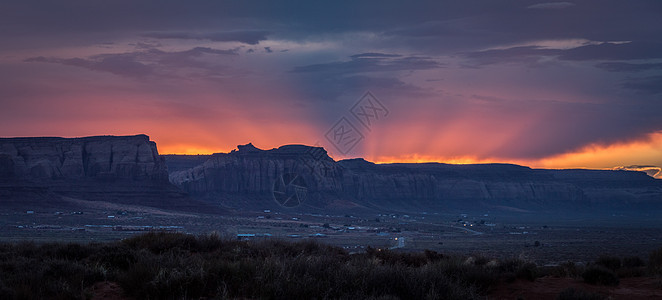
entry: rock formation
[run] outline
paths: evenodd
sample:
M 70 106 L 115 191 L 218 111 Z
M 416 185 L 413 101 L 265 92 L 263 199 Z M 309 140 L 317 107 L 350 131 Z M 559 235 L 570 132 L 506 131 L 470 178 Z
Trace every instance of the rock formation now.
M 359 206 L 395 210 L 441 211 L 451 208 L 464 209 L 492 207 L 506 209 L 540 211 L 554 209 L 582 209 L 662 207 L 662 180 L 653 179 L 642 172 L 625 171 L 575 170 L 543 170 L 508 164 L 452 165 L 437 163 L 411 164 L 376 164 L 360 159 L 333 161 L 323 148 L 298 145 L 290 145 L 268 150 L 261 150 L 248 143 L 229 153 L 213 154 L 204 164 L 185 170 L 170 173 L 170 181 L 196 197 L 233 206 L 255 206 L 262 207 L 272 202 L 274 185 L 283 174 L 295 174 L 304 180 L 307 190 L 307 205 L 320 208 L 332 206 L 338 202 L 350 202 Z
M 100 136 L 77 138 L 42 137 L 26 138 L 0 138 L 0 202 L 16 204 L 31 202 L 39 205 L 60 200 L 64 197 L 68 197 L 89 200 L 100 200 L 169 208 L 183 208 L 191 206 L 185 193 L 169 183 L 165 161 L 158 153 L 156 146 L 145 134 L 134 136 Z
M 300 145 L 288 145 L 269 150 L 261 150 L 250 144 L 238 146 L 238 150 L 206 156 L 159 156 L 155 143 L 144 135 L 131 136 L 102 136 L 79 138 L 0 138 L 0 202 L 4 205 L 21 204 L 27 201 L 55 203 L 57 199 L 71 198 L 152 206 L 174 209 L 186 209 L 203 206 L 199 200 L 237 209 L 255 209 L 276 207 L 293 192 L 303 205 L 297 207 L 320 209 L 358 207 L 381 210 L 418 211 L 446 211 L 450 209 L 472 210 L 489 208 L 517 211 L 662 209 L 662 181 L 634 171 L 566 170 L 543 170 L 508 164 L 453 165 L 437 163 L 409 164 L 376 164 L 360 159 L 334 161 L 323 148 Z M 174 168 L 168 175 L 167 164 Z
M 221 197 L 227 200 L 240 200 L 244 202 L 236 202 L 234 206 L 246 204 L 244 200 L 251 199 L 258 202 L 263 206 L 270 203 L 275 182 L 284 174 L 295 174 L 304 180 L 307 186 L 309 203 L 319 207 L 325 205 L 330 196 L 337 195 L 342 191 L 342 168 L 332 159 L 323 148 L 298 145 L 287 145 L 273 150 L 261 150 L 251 145 L 239 145 L 237 150 L 227 153 L 220 153 L 214 154 L 204 163 L 191 169 L 170 173 L 170 181 L 194 196 L 217 202 L 215 198 Z
M 48 180 L 90 178 L 109 179 L 123 179 L 140 180 L 165 183 L 168 177 L 164 159 L 159 156 L 156 146 L 145 134 L 134 136 L 101 136 L 78 138 L 41 137 L 37 138 L 0 138 L 0 176 L 7 178 L 34 180 Z

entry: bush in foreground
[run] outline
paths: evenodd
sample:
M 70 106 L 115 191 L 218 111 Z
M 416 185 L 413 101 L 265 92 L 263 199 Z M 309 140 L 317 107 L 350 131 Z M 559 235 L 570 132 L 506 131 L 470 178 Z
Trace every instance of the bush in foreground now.
M 277 240 L 246 241 L 226 240 L 215 235 L 197 236 L 176 233 L 152 232 L 119 242 L 99 244 L 36 244 L 32 243 L 0 244 L 0 299 L 90 299 L 92 286 L 98 282 L 106 280 L 118 283 L 128 296 L 138 299 L 257 298 L 284 299 L 300 298 L 361 299 L 475 299 L 499 281 L 499 274 L 484 266 L 463 264 L 464 258 L 449 257 L 429 251 L 424 253 L 404 253 L 373 249 L 361 254 L 351 255 L 340 248 L 308 241 L 294 243 Z
M 603 255 L 602 255 L 596 260 L 595 264 L 600 265 L 604 267 L 613 271 L 620 269 L 622 265 L 621 260 L 619 257 Z
M 595 265 L 587 268 L 582 275 L 585 282 L 591 284 L 598 285 L 617 286 L 619 283 L 619 278 L 615 272 L 600 265 Z
M 278 240 L 241 241 L 224 239 L 217 235 L 195 236 L 178 233 L 152 232 L 118 242 L 98 244 L 38 244 L 30 243 L 0 244 L 0 299 L 88 299 L 92 294 L 92 287 L 95 283 L 108 280 L 119 284 L 127 296 L 137 299 L 195 299 L 204 298 L 293 299 L 471 299 L 482 298 L 503 281 L 522 279 L 533 281 L 545 271 L 534 264 L 515 259 L 509 259 L 499 263 L 483 257 L 467 257 L 444 255 L 431 251 L 408 253 L 370 248 L 365 253 L 350 254 L 340 248 L 317 243 L 309 240 L 295 243 Z M 600 259 L 585 270 L 570 263 L 557 270 L 558 275 L 574 277 L 580 274 L 588 284 L 617 285 L 619 280 L 615 272 L 603 265 L 616 266 L 615 259 Z M 641 260 L 628 258 L 619 261 L 618 273 L 628 268 L 646 270 Z M 576 291 L 564 291 L 562 299 L 595 299 Z M 651 257 L 652 266 L 658 262 L 654 258 L 662 255 L 653 253 Z
M 658 275 L 662 275 L 662 248 L 659 248 L 651 253 L 649 257 L 649 268 L 651 272 Z

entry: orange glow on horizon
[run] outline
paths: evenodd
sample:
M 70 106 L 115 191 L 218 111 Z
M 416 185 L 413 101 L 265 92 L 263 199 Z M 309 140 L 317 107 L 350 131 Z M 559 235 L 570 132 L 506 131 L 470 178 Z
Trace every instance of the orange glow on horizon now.
M 626 166 L 651 166 L 659 168 L 662 167 L 662 131 L 649 134 L 645 139 L 626 143 L 620 143 L 608 145 L 589 145 L 577 151 L 558 155 L 538 160 L 535 164 L 537 167 L 548 168 L 581 168 L 604 169 L 611 169 Z M 654 177 L 662 179 L 662 172 L 658 172 Z
M 202 147 L 198 145 L 183 145 L 177 144 L 179 145 L 163 146 L 158 145 L 159 154 L 164 155 L 210 155 L 216 153 L 230 152 L 232 150 L 227 150 L 216 148 Z
M 391 151 L 379 151 L 381 147 L 374 147 L 363 156 L 366 160 L 376 163 L 414 163 L 435 162 L 451 164 L 473 164 L 504 163 L 517 164 L 533 168 L 566 169 L 582 168 L 587 169 L 613 169 L 621 167 L 638 166 L 651 166 L 655 169 L 662 166 L 662 132 L 655 132 L 640 140 L 606 145 L 591 144 L 575 151 L 537 159 L 520 159 L 514 158 L 482 157 L 475 155 L 458 156 L 438 155 L 423 153 L 408 153 L 401 155 L 385 154 Z M 228 153 L 235 149 L 237 144 L 254 143 L 256 147 L 263 149 L 270 149 L 287 143 L 278 143 L 286 136 L 267 136 L 263 135 L 256 139 L 244 140 L 242 136 L 251 136 L 255 128 L 250 127 L 250 132 L 244 132 L 227 137 L 208 140 L 209 144 L 198 144 L 193 139 L 189 139 L 184 143 L 171 143 L 178 139 L 170 136 L 162 140 L 162 133 L 151 138 L 157 142 L 160 154 L 184 154 L 188 155 L 222 153 Z M 430 152 L 436 152 L 435 149 L 444 145 L 433 145 L 425 149 Z M 219 144 L 220 141 L 236 141 L 233 146 Z M 293 129 L 294 124 L 282 125 L 284 129 Z M 655 176 L 662 179 L 662 172 L 658 172 Z M 313 132 L 305 132 L 312 137 Z M 382 143 L 382 148 L 389 145 Z M 289 139 L 295 141 L 298 139 Z
M 413 154 L 408 155 L 398 156 L 379 156 L 372 158 L 366 158 L 366 160 L 376 163 L 380 164 L 397 163 L 435 163 L 458 164 L 479 164 L 494 163 L 498 160 L 492 159 L 481 159 L 474 157 L 443 157 L 427 155 Z
M 475 156 L 438 156 L 426 154 L 382 155 L 366 155 L 364 159 L 376 163 L 416 163 L 435 162 L 451 164 L 472 164 L 505 163 L 517 164 L 534 168 L 563 169 L 612 169 L 631 166 L 651 166 L 655 169 L 662 166 L 662 132 L 651 133 L 647 138 L 626 143 L 620 143 L 608 145 L 589 145 L 579 150 L 535 160 L 492 158 L 482 158 Z M 185 154 L 190 155 L 220 153 L 229 153 L 237 147 L 215 147 L 208 145 L 159 143 L 159 151 L 163 154 Z M 257 148 L 269 149 L 272 147 L 259 147 L 265 143 L 256 143 Z M 662 179 L 662 172 L 658 172 L 654 177 Z M 273 144 L 270 138 L 267 144 Z M 632 169 L 646 169 L 648 168 L 630 168 Z M 281 146 L 274 143 L 274 147 Z
M 590 145 L 576 151 L 543 158 L 536 160 L 502 159 L 489 158 L 485 159 L 470 156 L 460 157 L 446 157 L 418 154 L 398 156 L 376 156 L 371 161 L 378 163 L 412 163 L 435 162 L 455 164 L 511 163 L 536 168 L 561 169 L 602 169 L 607 170 L 631 166 L 649 166 L 659 170 L 662 166 L 662 132 L 656 132 L 649 135 L 646 139 L 625 143 L 620 143 L 608 145 Z M 662 179 L 662 171 L 658 171 L 654 178 Z M 633 167 L 632 169 L 644 170 L 650 168 Z

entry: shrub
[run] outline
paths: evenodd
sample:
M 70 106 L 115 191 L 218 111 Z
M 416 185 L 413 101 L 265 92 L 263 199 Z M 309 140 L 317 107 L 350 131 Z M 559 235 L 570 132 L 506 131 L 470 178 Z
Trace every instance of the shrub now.
M 123 270 L 129 269 L 137 260 L 136 251 L 127 247 L 128 246 L 113 244 L 111 245 L 105 245 L 101 247 L 94 253 L 90 255 L 87 259 L 90 263 L 98 264 L 108 269 Z
M 615 271 L 621 268 L 621 258 L 617 257 L 602 255 L 596 260 L 595 264 L 603 266 L 608 269 Z
M 13 299 L 14 297 L 14 291 L 5 286 L 3 282 L 1 280 L 0 282 L 0 299 Z
M 650 253 L 649 260 L 649 268 L 653 274 L 655 274 L 662 275 L 662 248 L 658 248 L 660 249 L 655 250 Z
M 533 263 L 525 263 L 520 266 L 515 274 L 517 278 L 524 279 L 531 281 L 533 281 L 537 278 L 538 272 L 537 266 Z
M 14 264 L 14 271 L 11 273 L 0 273 L 0 279 L 5 285 L 3 294 L 13 294 L 15 298 L 22 299 L 39 299 L 44 298 L 77 299 L 85 298 L 83 291 L 94 283 L 103 279 L 103 275 L 99 270 L 74 261 L 71 261 L 41 257 L 36 259 L 32 258 L 18 257 L 14 261 L 6 263 Z M 41 249 L 35 249 L 36 253 Z M 1 299 L 8 299 L 5 296 Z
M 432 262 L 440 260 L 444 258 L 444 255 L 436 252 L 437 251 L 433 251 L 426 249 L 425 248 L 424 253 L 428 261 Z
M 623 278 L 640 277 L 646 275 L 646 271 L 645 267 L 633 267 L 631 268 L 622 268 L 616 271 L 616 275 L 617 274 L 619 278 Z
M 148 288 L 148 284 L 156 275 L 158 271 L 157 266 L 142 261 L 135 264 L 118 276 L 118 282 L 127 294 L 146 299 L 150 292 Z
M 362 254 L 350 255 L 341 248 L 318 243 L 314 241 L 290 242 L 279 240 L 236 241 L 221 238 L 217 235 L 196 236 L 177 233 L 152 232 L 132 237 L 120 242 L 97 244 L 0 244 L 0 298 L 41 299 L 45 298 L 66 299 L 92 298 L 90 287 L 96 282 L 106 280 L 117 282 L 127 296 L 137 299 L 172 299 L 193 298 L 288 299 L 305 298 L 328 299 L 473 299 L 480 298 L 496 285 L 506 273 L 531 280 L 537 276 L 537 268 L 534 264 L 514 259 L 501 264 L 491 263 L 487 258 L 479 257 L 469 260 L 465 257 L 444 255 L 433 251 L 410 253 L 369 248 Z
M 574 262 L 570 261 L 561 264 L 557 266 L 552 268 L 549 272 L 549 274 L 555 277 L 559 277 L 563 278 L 565 277 L 576 278 L 580 277 L 583 272 L 583 268 L 581 266 L 577 266 Z
M 615 273 L 621 278 L 633 277 L 637 277 L 644 276 L 646 273 L 645 264 L 643 260 L 639 257 L 635 256 L 629 256 L 631 257 L 626 257 L 622 259 L 622 267 Z
M 188 250 L 195 249 L 197 245 L 197 240 L 195 236 L 182 233 L 172 233 L 160 231 L 155 231 L 140 235 L 134 236 L 130 238 L 123 240 L 124 244 L 132 248 L 142 248 L 147 249 L 154 253 L 160 253 L 175 248 L 185 249 Z
M 539 270 L 535 264 L 530 262 L 526 262 L 520 259 L 510 259 L 503 261 L 499 267 L 499 270 L 503 273 L 507 275 L 506 278 L 509 281 L 513 281 L 517 278 L 522 279 L 533 281 L 538 277 Z
M 221 237 L 218 233 L 215 232 L 207 235 L 198 236 L 197 241 L 197 250 L 204 252 L 210 252 L 219 249 L 223 247 L 224 242 Z
M 589 284 L 600 285 L 615 286 L 619 284 L 619 279 L 615 272 L 600 265 L 595 265 L 587 268 L 585 272 L 582 275 L 585 282 Z
M 376 258 L 385 264 L 392 265 L 402 265 L 412 267 L 419 267 L 424 265 L 428 263 L 428 256 L 424 253 L 405 253 L 396 251 L 392 251 L 387 249 L 376 249 L 369 246 L 366 250 L 366 254 L 368 258 Z
M 636 256 L 629 256 L 631 257 L 627 257 L 623 258 L 622 262 L 622 266 L 626 268 L 632 268 L 641 267 L 645 266 L 645 263 L 640 257 Z
M 491 270 L 480 268 L 469 268 L 460 273 L 460 282 L 467 284 L 474 287 L 482 293 L 486 293 L 489 289 L 496 285 L 499 281 L 500 274 L 499 274 L 493 270 Z
M 486 257 L 482 256 L 477 256 L 474 261 L 474 264 L 478 266 L 482 266 L 486 265 L 489 261 L 490 260 Z

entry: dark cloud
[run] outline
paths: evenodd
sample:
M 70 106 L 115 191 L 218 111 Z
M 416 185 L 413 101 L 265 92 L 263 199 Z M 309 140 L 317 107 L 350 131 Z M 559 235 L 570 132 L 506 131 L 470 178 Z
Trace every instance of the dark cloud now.
M 531 159 L 552 156 L 556 154 L 577 151 L 590 144 L 609 145 L 616 143 L 644 140 L 649 133 L 660 130 L 662 125 L 659 120 L 659 115 L 656 110 L 662 109 L 662 103 L 653 103 L 632 105 L 596 103 L 574 103 L 562 101 L 507 101 L 503 103 L 496 103 L 491 106 L 487 105 L 482 109 L 490 108 L 492 115 L 497 114 L 510 115 L 514 122 L 522 116 L 537 115 L 536 121 L 522 128 L 511 142 L 517 145 L 517 147 L 506 146 L 497 153 L 509 157 L 525 157 Z M 497 129 L 501 124 L 494 124 Z
M 257 30 L 236 30 L 238 31 L 233 31 L 209 33 L 199 34 L 201 33 L 177 32 L 156 32 L 144 34 L 145 37 L 164 39 L 183 39 L 204 40 L 228 42 L 234 41 L 252 45 L 256 45 L 261 41 L 267 40 L 267 36 L 271 33 L 267 31 Z
M 513 43 L 535 39 L 583 38 L 594 40 L 659 40 L 662 19 L 659 15 L 662 5 L 659 1 L 628 3 L 616 0 L 588 0 L 568 9 L 528 9 L 519 1 L 506 2 L 486 0 L 454 1 L 424 1 L 414 5 L 397 0 L 377 1 L 335 1 L 326 3 L 311 3 L 307 1 L 290 1 L 281 4 L 266 0 L 248 1 L 210 1 L 186 3 L 171 1 L 145 0 L 138 7 L 130 0 L 119 0 L 99 6 L 92 2 L 60 1 L 56 4 L 42 0 L 27 0 L 4 5 L 0 13 L 0 34 L 18 39 L 42 37 L 43 46 L 70 42 L 84 36 L 91 39 L 121 37 L 132 34 L 164 39 L 183 39 L 225 41 L 235 41 L 253 45 L 268 39 L 305 41 L 358 32 L 372 33 L 376 40 L 383 39 L 386 46 L 409 46 L 424 52 L 461 51 L 484 49 L 501 43 Z M 534 3 L 531 8 L 569 7 L 569 2 Z M 13 43 L 3 43 L 2 47 L 10 47 Z
M 129 44 L 134 46 L 138 49 L 152 49 L 157 48 L 162 46 L 162 44 L 158 42 L 152 42 L 143 41 L 133 44 Z
M 636 63 L 614 62 L 606 62 L 595 65 L 596 67 L 612 72 L 637 72 L 662 69 L 662 63 Z
M 171 54 L 181 54 L 185 56 L 191 55 L 192 56 L 199 56 L 203 54 L 208 54 L 231 55 L 237 55 L 237 49 L 215 49 L 207 47 L 195 47 L 195 48 L 188 50 L 180 52 L 171 52 Z M 164 52 L 162 53 L 166 53 L 168 52 Z
M 29 58 L 24 61 L 29 62 L 38 62 L 57 63 L 70 66 L 75 66 L 97 71 L 107 72 L 122 76 L 131 77 L 143 77 L 153 73 L 153 67 L 147 65 L 137 61 L 130 55 L 120 55 L 107 56 L 102 58 L 92 59 L 73 58 L 67 59 L 39 57 Z
M 355 95 L 363 93 L 368 90 L 379 91 L 397 91 L 397 93 L 402 94 L 417 90 L 417 88 L 407 84 L 399 79 L 392 77 L 381 77 L 357 75 L 352 76 L 338 77 L 315 77 L 316 84 L 309 84 L 306 89 L 308 94 L 312 95 L 312 98 L 327 101 L 335 101 L 343 95 Z M 332 110 L 331 115 L 332 119 L 338 113 Z
M 395 23 L 396 28 L 388 28 L 383 31 L 385 36 L 393 38 L 403 44 L 410 45 L 420 50 L 438 53 L 466 52 L 506 45 L 541 40 L 582 39 L 598 41 L 659 41 L 662 25 L 662 20 L 652 12 L 662 10 L 662 2 L 645 2 L 629 3 L 614 1 L 585 1 L 568 9 L 528 9 L 515 2 L 504 2 L 480 3 L 480 7 L 471 10 L 468 6 L 476 6 L 479 1 L 463 1 L 462 4 L 454 4 L 446 11 L 438 11 L 439 17 L 430 19 L 422 18 L 414 22 Z M 544 4 L 539 8 L 547 8 L 568 5 Z M 430 6 L 425 8 L 435 11 Z
M 95 71 L 107 72 L 118 75 L 128 77 L 145 77 L 151 75 L 168 75 L 172 68 L 185 67 L 192 67 L 212 70 L 215 66 L 193 59 L 205 54 L 220 55 L 237 55 L 236 50 L 228 50 L 216 49 L 205 47 L 196 47 L 188 50 L 175 52 L 167 52 L 152 48 L 145 51 L 95 55 L 88 58 L 57 58 L 35 57 L 24 60 L 26 62 L 39 62 L 56 63 L 64 65 L 80 67 Z
M 298 80 L 302 85 L 300 91 L 305 95 L 307 100 L 319 106 L 321 110 L 320 116 L 328 121 L 334 121 L 338 116 L 345 112 L 327 108 L 325 103 L 345 103 L 351 106 L 352 103 L 357 100 L 358 95 L 362 95 L 367 91 L 371 91 L 379 95 L 388 95 L 388 97 L 401 100 L 404 99 L 414 99 L 426 97 L 430 97 L 432 94 L 424 89 L 411 83 L 407 83 L 399 78 L 391 76 L 367 75 L 325 76 L 322 74 L 306 74 Z
M 532 9 L 561 9 L 571 7 L 576 5 L 576 4 L 569 2 L 551 2 L 547 3 L 542 3 L 528 6 L 527 8 Z
M 547 56 L 556 56 L 560 54 L 561 50 L 551 49 L 545 49 L 538 46 L 521 46 L 519 47 L 515 47 L 504 49 L 496 49 L 464 53 L 463 56 L 471 61 L 473 65 L 486 65 L 509 62 L 536 62 L 540 57 Z
M 628 79 L 623 85 L 624 88 L 631 89 L 644 94 L 651 94 L 655 95 L 658 94 L 662 94 L 662 74 L 657 76 L 653 76 L 640 78 L 636 78 Z
M 560 53 L 560 59 L 567 60 L 624 60 L 651 59 L 662 58 L 662 42 L 636 41 L 623 43 L 613 43 L 607 42 L 596 45 L 589 45 L 565 50 Z
M 362 53 L 350 56 L 350 60 L 294 67 L 290 72 L 296 75 L 305 82 L 307 93 L 314 99 L 319 99 L 327 101 L 333 101 L 339 99 L 342 95 L 359 94 L 369 90 L 385 92 L 391 95 L 400 95 L 404 98 L 411 98 L 427 92 L 414 84 L 402 82 L 401 76 L 417 70 L 429 70 L 446 66 L 429 57 L 405 56 L 398 54 L 368 53 Z
M 332 73 L 337 75 L 363 73 L 368 72 L 381 72 L 404 71 L 424 70 L 444 67 L 444 65 L 429 57 L 421 57 L 415 56 L 403 57 L 400 55 L 371 55 L 360 54 L 350 56 L 351 60 L 301 66 L 296 67 L 291 71 L 295 73 L 316 72 Z
M 360 53 L 362 54 L 357 54 L 349 56 L 352 58 L 379 58 L 397 57 L 401 57 L 402 55 L 395 54 L 375 53 Z
M 195 93 L 199 87 L 215 89 L 229 99 L 227 93 L 248 94 L 257 90 L 267 95 L 277 95 L 285 89 L 325 115 L 331 109 L 316 99 L 350 101 L 368 89 L 397 101 L 452 101 L 445 98 L 458 99 L 458 116 L 470 116 L 477 111 L 487 117 L 497 110 L 505 117 L 497 121 L 527 119 L 527 126 L 513 130 L 513 140 L 493 154 L 532 157 L 563 153 L 595 142 L 608 143 L 636 138 L 662 129 L 659 113 L 662 103 L 657 101 L 662 90 L 662 41 L 661 1 L 587 0 L 575 3 L 478 0 L 456 1 L 422 1 L 414 4 L 403 1 L 357 1 L 342 0 L 322 3 L 299 0 L 280 2 L 266 0 L 244 1 L 198 1 L 187 3 L 165 0 L 144 0 L 139 5 L 129 0 L 116 0 L 99 5 L 96 1 L 67 0 L 63 1 L 26 0 L 3 3 L 0 12 L 0 79 L 1 83 L 18 76 L 4 62 L 22 67 L 24 84 L 12 94 L 17 98 L 28 90 L 30 99 L 39 99 L 31 72 L 47 79 L 51 69 L 39 64 L 17 63 L 25 52 L 34 57 L 26 61 L 50 63 L 115 74 L 132 79 L 177 78 L 168 88 L 183 95 Z M 558 41 L 571 39 L 606 43 L 556 49 L 535 45 L 536 41 Z M 475 104 L 467 95 L 478 92 L 503 98 L 513 97 L 519 100 Z M 187 86 L 188 79 L 199 78 L 222 78 L 234 86 L 221 89 L 218 80 L 209 85 Z M 211 41 L 245 43 L 245 48 L 223 50 L 189 45 L 206 46 Z M 153 86 L 161 80 L 141 80 L 142 86 L 135 93 L 148 94 L 165 85 Z M 544 63 L 554 66 L 529 72 L 531 65 Z M 233 59 L 239 51 L 251 53 L 250 59 Z M 74 58 L 53 54 L 64 49 L 76 54 Z M 292 49 L 285 55 L 264 55 L 281 49 Z M 188 49 L 184 51 L 163 51 L 164 45 Z M 61 75 L 80 79 L 86 76 L 67 71 Z M 236 71 L 250 73 L 250 80 L 235 75 Z M 434 119 L 429 124 L 442 127 L 443 121 Z M 460 64 L 482 69 L 455 69 Z M 425 76 L 407 76 L 424 69 Z M 132 50 L 120 50 L 131 40 Z M 48 99 L 50 90 L 43 89 L 42 98 Z M 0 99 L 7 99 L 8 92 L 0 92 Z M 0 100 L 3 108 L 11 100 Z M 115 87 L 127 83 L 123 80 L 118 80 Z M 219 108 L 228 104 L 219 100 Z
M 521 46 L 502 49 L 495 49 L 480 51 L 462 53 L 463 56 L 478 65 L 485 65 L 508 62 L 530 62 L 546 56 L 553 56 L 561 60 L 573 61 L 628 60 L 657 59 L 662 57 L 662 43 L 656 42 L 624 42 L 620 43 L 612 42 L 604 42 L 596 45 L 586 45 L 568 49 L 552 49 L 539 46 Z M 597 66 L 612 70 L 616 68 L 627 68 L 627 66 L 619 63 L 610 63 Z M 639 65 L 640 69 L 648 67 L 655 68 L 655 65 Z M 630 64 L 631 67 L 636 68 L 634 65 Z
M 388 36 L 394 36 L 420 38 L 425 38 L 446 36 L 450 36 L 468 32 L 465 30 L 458 28 L 460 26 L 453 26 L 457 22 L 449 21 L 439 21 L 435 20 L 426 22 L 412 24 L 387 31 L 384 34 Z

